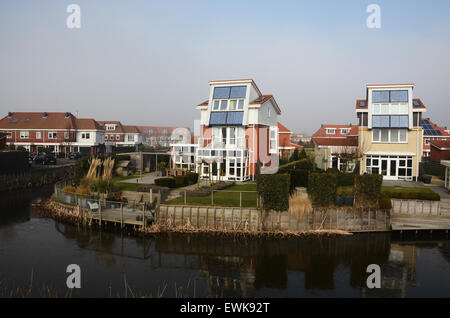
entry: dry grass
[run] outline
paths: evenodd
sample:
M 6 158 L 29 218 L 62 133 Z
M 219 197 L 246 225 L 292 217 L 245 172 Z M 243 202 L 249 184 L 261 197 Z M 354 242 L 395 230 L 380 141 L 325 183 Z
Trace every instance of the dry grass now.
M 114 163 L 114 158 L 113 160 L 110 156 L 103 161 L 103 180 L 111 180 L 111 179 L 113 175 Z
M 91 158 L 90 161 L 90 166 L 88 172 L 86 176 L 86 179 L 90 180 L 97 179 L 99 171 L 98 171 L 102 164 L 102 160 L 99 158 Z
M 308 196 L 302 193 L 295 193 L 289 197 L 289 214 L 296 217 L 297 219 L 301 218 L 306 214 L 312 212 L 313 208 L 312 209 L 312 204 Z

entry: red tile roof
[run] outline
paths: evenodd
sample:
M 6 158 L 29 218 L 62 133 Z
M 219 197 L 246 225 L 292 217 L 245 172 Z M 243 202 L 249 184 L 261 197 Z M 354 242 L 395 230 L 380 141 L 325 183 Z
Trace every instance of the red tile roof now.
M 198 106 L 208 106 L 209 101 L 207 100 L 197 105 Z
M 84 119 L 78 119 L 78 117 L 75 121 L 76 127 L 76 129 L 96 130 L 104 130 L 104 129 L 98 122 L 93 119 L 89 118 Z
M 66 117 L 66 113 L 62 112 L 46 112 L 46 116 L 44 116 L 44 112 L 13 112 L 10 116 L 6 116 L 0 120 L 0 129 L 4 130 L 25 129 L 75 129 L 76 125 L 75 124 L 76 118 L 71 113 L 67 113 L 67 119 Z
M 262 104 L 269 100 L 269 99 L 273 97 L 273 95 L 262 95 L 260 96 L 248 104 Z
M 318 146 L 350 146 L 354 147 L 358 146 L 358 139 L 357 137 L 339 138 L 324 138 L 318 137 L 320 138 L 313 138 L 313 142 Z
M 357 136 L 358 134 L 358 125 L 339 125 L 325 124 L 327 125 L 322 125 L 312 136 L 312 138 L 316 138 L 320 137 L 327 138 L 345 138 L 349 136 Z M 336 129 L 336 133 L 334 134 L 327 134 L 326 131 L 327 128 L 332 128 Z M 341 129 L 350 129 L 349 133 L 347 134 L 341 134 L 340 128 Z
M 363 109 L 367 110 L 368 108 L 367 100 L 365 99 L 360 99 L 356 100 L 356 109 Z M 365 105 L 365 107 L 361 107 L 360 104 L 361 102 L 365 102 L 366 107 Z
M 118 121 L 98 121 L 99 124 L 105 129 L 105 133 L 124 133 L 124 130 L 122 124 Z M 106 125 L 109 124 L 114 124 L 116 125 L 116 129 L 114 130 L 106 130 Z
M 279 122 L 278 123 L 278 129 L 279 133 L 291 133 L 292 135 L 292 132 L 286 127 Z
M 124 133 L 140 133 L 140 132 L 136 126 L 125 125 L 121 126 L 123 127 Z
M 450 150 L 450 139 L 446 139 L 448 140 L 430 140 L 430 144 L 435 147 L 439 149 L 440 150 Z
M 413 99 L 413 109 L 426 109 L 426 107 L 423 103 L 419 98 L 415 98 L 417 99 Z M 414 101 L 417 101 L 420 105 L 421 106 L 416 106 L 414 105 Z

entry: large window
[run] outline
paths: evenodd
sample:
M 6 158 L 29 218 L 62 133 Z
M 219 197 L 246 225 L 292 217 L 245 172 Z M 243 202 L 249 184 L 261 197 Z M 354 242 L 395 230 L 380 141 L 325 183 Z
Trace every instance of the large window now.
M 233 86 L 231 87 L 215 87 L 214 90 L 213 99 L 220 99 L 239 98 L 245 98 L 246 96 L 246 86 Z
M 388 114 L 397 115 L 407 115 L 408 113 L 408 103 L 373 103 L 373 114 L 377 114 L 390 115 Z
M 372 132 L 372 142 L 391 143 L 406 143 L 407 141 L 407 130 L 405 129 L 373 129 Z
M 212 111 L 228 111 L 243 110 L 244 108 L 244 100 L 242 99 L 235 99 L 229 100 L 223 99 L 221 100 L 214 100 L 213 103 Z
M 379 115 L 376 115 L 372 116 L 372 127 L 375 128 L 408 128 L 409 126 L 409 121 L 408 116 L 397 116 Z
M 48 139 L 57 139 L 57 133 L 55 132 L 48 132 Z
M 372 94 L 372 103 L 381 103 L 400 102 L 408 102 L 408 91 L 406 90 L 393 90 L 391 91 L 373 91 Z
M 278 151 L 278 143 L 277 145 L 278 137 L 277 127 L 270 127 L 270 139 L 269 143 L 270 147 L 270 153 L 277 153 Z

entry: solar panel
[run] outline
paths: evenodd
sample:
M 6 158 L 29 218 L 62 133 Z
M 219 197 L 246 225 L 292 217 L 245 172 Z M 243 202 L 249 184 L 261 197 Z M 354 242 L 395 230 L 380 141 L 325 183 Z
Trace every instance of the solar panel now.
M 414 106 L 419 107 L 420 105 L 420 103 L 416 100 L 413 101 Z
M 366 107 L 366 102 L 361 102 L 359 103 L 360 107 Z
M 13 123 L 14 123 L 14 124 L 18 122 L 20 120 L 18 119 L 14 119 L 10 122 Z
M 263 96 L 259 97 L 259 98 L 254 101 L 256 102 L 260 102 L 266 98 L 265 96 Z
M 227 112 L 211 112 L 210 119 L 210 124 L 211 126 L 218 125 L 224 125 L 226 124 Z
M 436 135 L 442 136 L 442 132 L 440 130 L 436 130 Z
M 243 116 L 244 112 L 228 112 L 227 121 L 226 120 L 227 125 L 241 125 L 243 121 Z

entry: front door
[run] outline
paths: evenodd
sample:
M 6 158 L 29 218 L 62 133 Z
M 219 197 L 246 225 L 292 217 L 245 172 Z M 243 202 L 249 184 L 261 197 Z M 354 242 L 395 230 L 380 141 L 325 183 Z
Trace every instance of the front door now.
M 397 180 L 397 159 L 390 159 L 389 162 L 389 171 L 388 178 L 385 179 Z

